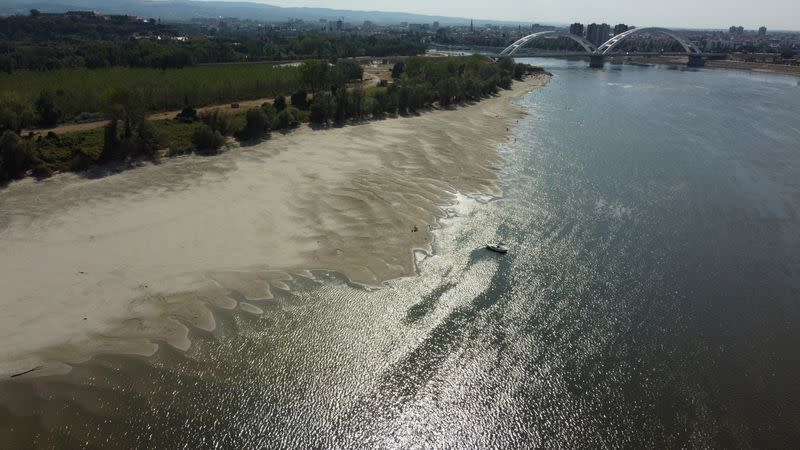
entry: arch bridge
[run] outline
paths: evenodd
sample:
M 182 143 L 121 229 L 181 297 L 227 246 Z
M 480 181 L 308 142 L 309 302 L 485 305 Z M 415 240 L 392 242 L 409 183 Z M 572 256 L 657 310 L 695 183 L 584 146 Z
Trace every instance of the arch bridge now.
M 632 36 L 644 33 L 652 33 L 665 35 L 677 41 L 683 48 L 689 59 L 689 66 L 703 66 L 703 52 L 692 43 L 669 29 L 656 27 L 645 27 L 632 29 L 614 36 L 598 47 L 581 36 L 572 34 L 567 31 L 556 30 L 533 33 L 518 40 L 502 51 L 498 56 L 512 56 L 529 43 L 539 38 L 562 37 L 571 39 L 579 44 L 590 58 L 592 67 L 602 67 L 606 56 L 614 55 L 617 47 Z
M 529 43 L 539 38 L 554 37 L 563 37 L 571 39 L 581 45 L 588 54 L 596 53 L 597 49 L 594 44 L 581 36 L 580 36 L 564 31 L 552 30 L 554 31 L 545 31 L 532 34 L 519 39 L 504 50 L 499 54 L 501 57 L 508 56 L 512 56 L 523 47 Z

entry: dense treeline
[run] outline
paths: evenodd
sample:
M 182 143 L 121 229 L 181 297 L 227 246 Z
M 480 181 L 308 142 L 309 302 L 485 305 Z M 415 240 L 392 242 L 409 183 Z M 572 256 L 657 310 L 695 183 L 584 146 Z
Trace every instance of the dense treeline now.
M 259 36 L 242 35 L 206 36 L 201 28 L 186 25 L 163 24 L 153 19 L 141 21 L 124 16 L 99 18 L 33 13 L 29 16 L 13 16 L 0 19 L 0 70 L 10 73 L 16 70 L 33 70 L 40 71 L 70 68 L 142 67 L 166 69 L 209 63 L 295 60 L 300 59 L 332 59 L 362 56 L 413 55 L 423 53 L 426 49 L 420 37 L 412 34 L 391 36 L 336 36 L 306 33 L 293 37 L 284 37 L 276 33 L 267 32 Z
M 145 119 L 151 100 L 146 91 L 127 88 L 114 88 L 105 95 L 102 112 L 110 120 L 103 129 L 64 135 L 20 136 L 17 128 L 6 126 L 0 136 L 0 183 L 17 178 L 32 170 L 34 176 L 47 177 L 55 170 L 83 170 L 92 164 L 136 158 L 156 158 L 160 149 L 168 148 L 172 155 L 194 150 L 211 154 L 222 146 L 230 135 L 242 140 L 259 139 L 272 130 L 290 129 L 305 121 L 321 125 L 417 111 L 435 104 L 445 107 L 459 102 L 480 100 L 510 87 L 513 79 L 521 79 L 539 69 L 507 59 L 492 63 L 482 56 L 438 59 L 411 57 L 397 64 L 393 71 L 396 80 L 388 86 L 363 90 L 359 84 L 348 88 L 348 82 L 362 79 L 362 69 L 359 65 L 343 61 L 336 64 L 314 60 L 293 68 L 295 83 L 275 97 L 275 101 L 246 111 L 237 111 L 231 114 L 216 110 L 200 114 L 188 104 L 175 119 L 151 122 Z M 57 112 L 50 94 L 42 94 L 29 114 L 39 121 L 52 120 Z
M 346 82 L 351 78 L 360 78 L 360 67 L 350 68 L 330 65 L 319 61 L 309 61 L 300 66 L 305 89 L 298 91 L 291 95 L 291 106 L 286 105 L 284 97 L 279 97 L 274 104 L 267 104 L 247 111 L 243 128 L 237 135 L 245 140 L 257 138 L 272 130 L 292 127 L 301 120 L 282 120 L 282 114 L 292 118 L 302 118 L 306 112 L 309 121 L 316 124 L 323 125 L 333 122 L 341 123 L 350 120 L 361 120 L 376 116 L 413 112 L 437 104 L 443 107 L 466 101 L 474 101 L 495 94 L 501 89 L 510 89 L 513 79 L 521 80 L 527 75 L 542 70 L 525 64 L 516 63 L 509 57 L 494 63 L 479 55 L 468 57 L 454 57 L 437 60 L 428 58 L 412 57 L 398 63 L 392 71 L 396 81 L 387 87 L 364 90 L 359 86 L 348 89 Z M 201 140 L 205 147 L 219 148 L 224 130 L 208 123 L 198 134 L 196 144 L 200 147 Z M 313 96 L 309 101 L 308 92 L 312 92 Z
M 50 126 L 57 122 L 76 120 L 81 121 L 95 120 L 102 116 L 107 116 L 106 109 L 110 95 L 119 90 L 130 90 L 143 100 L 145 110 L 150 112 L 178 110 L 188 105 L 199 106 L 274 96 L 280 93 L 296 91 L 302 84 L 299 67 L 262 64 L 189 67 L 165 71 L 139 68 L 80 69 L 44 72 L 19 72 L 9 75 L 0 73 L 0 132 L 6 129 L 17 130 L 34 126 Z
M 513 79 L 521 80 L 527 75 L 542 70 L 525 64 L 516 63 L 509 57 L 494 64 L 481 56 L 475 55 L 470 57 L 452 57 L 439 60 L 417 57 L 411 57 L 397 64 L 393 71 L 395 82 L 385 88 L 378 88 L 365 91 L 359 87 L 348 89 L 342 80 L 347 78 L 335 73 L 337 68 L 315 62 L 305 63 L 301 69 L 306 87 L 315 94 L 309 103 L 304 90 L 292 96 L 292 104 L 302 109 L 307 104 L 309 122 L 320 124 L 332 122 L 343 122 L 351 119 L 360 120 L 374 116 L 412 112 L 437 104 L 444 107 L 466 101 L 474 101 L 495 94 L 501 89 L 510 89 Z M 262 120 L 260 112 L 248 112 L 245 129 L 249 138 L 273 129 L 269 121 Z M 265 116 L 272 117 L 268 111 L 264 111 Z
M 327 62 L 313 60 L 301 66 L 277 66 L 266 64 L 207 66 L 168 70 L 116 68 L 99 70 L 82 69 L 51 72 L 0 75 L 0 133 L 5 130 L 19 131 L 33 126 L 50 127 L 67 120 L 90 121 L 109 116 L 108 107 L 112 97 L 120 91 L 128 91 L 141 101 L 142 110 L 148 112 L 179 110 L 186 106 L 201 106 L 275 96 L 295 91 L 304 86 L 309 86 L 312 93 L 316 87 L 344 83 L 350 80 L 361 80 L 363 68 L 354 62 L 343 60 L 331 65 Z

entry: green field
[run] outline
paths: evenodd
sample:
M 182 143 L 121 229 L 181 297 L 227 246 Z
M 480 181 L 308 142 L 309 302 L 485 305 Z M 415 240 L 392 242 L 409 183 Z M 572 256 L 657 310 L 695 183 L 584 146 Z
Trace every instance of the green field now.
M 200 66 L 166 70 L 141 68 L 69 69 L 42 72 L 20 71 L 9 74 L 0 74 L 0 100 L 11 100 L 26 105 L 33 105 L 41 92 L 46 89 L 54 94 L 56 107 L 63 113 L 62 117 L 68 121 L 82 113 L 100 113 L 105 105 L 104 100 L 110 92 L 119 89 L 127 89 L 137 93 L 144 101 L 149 112 L 182 109 L 187 103 L 193 106 L 200 106 L 273 96 L 273 95 L 290 93 L 301 87 L 299 69 L 295 67 L 281 67 L 268 64 L 231 64 L 223 65 Z

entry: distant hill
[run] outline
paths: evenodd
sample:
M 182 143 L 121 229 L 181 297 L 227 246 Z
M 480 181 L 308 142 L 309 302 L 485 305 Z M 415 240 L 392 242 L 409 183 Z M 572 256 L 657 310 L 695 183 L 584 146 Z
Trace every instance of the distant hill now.
M 396 12 L 338 10 L 322 8 L 280 7 L 261 3 L 183 0 L 0 0 L 0 15 L 27 14 L 30 9 L 37 9 L 43 12 L 64 12 L 70 10 L 96 10 L 106 14 L 126 14 L 149 18 L 158 18 L 169 21 L 186 21 L 197 18 L 229 17 L 243 19 L 250 19 L 267 22 L 285 22 L 291 19 L 301 19 L 308 22 L 314 22 L 320 19 L 335 20 L 343 19 L 347 23 L 359 23 L 368 20 L 378 24 L 396 24 L 401 22 L 416 23 L 430 23 L 437 21 L 444 25 L 463 25 L 469 23 L 470 19 L 464 18 L 433 16 Z M 487 23 L 517 24 L 510 22 L 476 20 L 476 24 Z

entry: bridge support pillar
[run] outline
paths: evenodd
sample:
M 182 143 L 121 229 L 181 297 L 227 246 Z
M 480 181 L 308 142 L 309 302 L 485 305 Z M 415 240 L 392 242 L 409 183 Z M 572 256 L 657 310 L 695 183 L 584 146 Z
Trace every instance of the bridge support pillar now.
M 705 66 L 705 59 L 703 56 L 699 55 L 691 54 L 693 55 L 689 55 L 688 60 L 687 66 L 690 67 L 701 67 Z
M 605 58 L 603 55 L 599 55 L 593 54 L 594 55 L 590 55 L 590 67 L 593 68 L 604 68 Z

